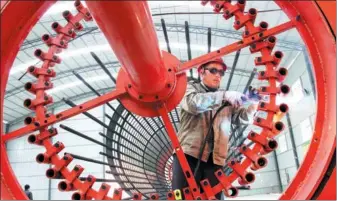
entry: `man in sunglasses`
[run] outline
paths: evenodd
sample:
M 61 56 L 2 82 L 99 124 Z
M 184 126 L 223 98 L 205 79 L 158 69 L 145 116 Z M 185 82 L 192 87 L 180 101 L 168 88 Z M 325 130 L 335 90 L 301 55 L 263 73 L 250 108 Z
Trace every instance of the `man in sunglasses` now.
M 239 92 L 231 91 L 227 91 L 219 89 L 220 83 L 225 73 L 227 67 L 222 59 L 215 59 L 199 66 L 198 71 L 201 78 L 201 82 L 192 83 L 188 83 L 187 89 L 184 97 L 181 103 L 181 117 L 180 128 L 178 134 L 178 139 L 193 173 L 194 173 L 197 184 L 200 185 L 200 181 L 207 178 L 213 188 L 218 182 L 214 172 L 223 167 L 227 158 L 227 152 L 231 123 L 239 123 L 243 121 L 248 121 L 254 114 L 256 110 L 256 96 L 259 97 L 258 94 L 248 96 Z M 188 185 L 177 158 L 176 154 L 173 154 L 173 167 L 172 190 L 178 189 L 182 192 Z M 219 108 L 218 114 L 212 123 L 211 121 Z M 216 199 L 221 199 L 221 192 L 216 195 Z M 204 141 L 209 132 L 207 143 L 203 146 Z M 224 104 L 229 104 L 225 107 L 220 107 Z

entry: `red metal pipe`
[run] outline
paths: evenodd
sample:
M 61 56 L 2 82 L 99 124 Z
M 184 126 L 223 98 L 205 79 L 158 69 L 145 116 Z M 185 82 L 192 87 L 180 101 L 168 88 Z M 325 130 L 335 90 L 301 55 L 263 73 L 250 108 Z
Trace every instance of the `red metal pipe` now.
M 164 66 L 161 53 L 159 49 L 157 36 L 156 35 L 150 11 L 146 1 L 87 1 L 87 6 L 94 17 L 98 25 L 104 34 L 115 53 L 123 68 L 128 74 L 132 83 L 140 93 L 151 94 L 158 92 L 165 87 L 165 83 L 168 77 L 167 71 Z

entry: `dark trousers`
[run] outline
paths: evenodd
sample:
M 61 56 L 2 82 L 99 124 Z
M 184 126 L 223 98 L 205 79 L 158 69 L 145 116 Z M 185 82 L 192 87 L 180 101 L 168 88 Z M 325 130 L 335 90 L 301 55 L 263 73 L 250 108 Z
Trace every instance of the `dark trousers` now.
M 201 160 L 200 165 L 198 171 L 195 178 L 197 184 L 198 184 L 201 194 L 203 190 L 200 186 L 200 181 L 207 178 L 209 181 L 212 187 L 213 187 L 219 183 L 214 173 L 219 169 L 222 167 L 217 165 L 213 164 L 213 160 L 212 153 L 206 163 L 202 161 Z M 181 189 L 179 190 L 182 192 L 183 200 L 184 198 L 182 189 L 188 187 L 188 184 L 186 180 L 183 172 L 177 157 L 175 153 L 173 156 L 173 163 L 172 186 L 172 190 Z M 198 160 L 198 159 L 193 157 L 186 154 L 185 155 L 188 162 L 192 172 L 194 173 Z M 222 196 L 222 192 L 219 193 L 215 195 L 218 200 L 221 200 Z

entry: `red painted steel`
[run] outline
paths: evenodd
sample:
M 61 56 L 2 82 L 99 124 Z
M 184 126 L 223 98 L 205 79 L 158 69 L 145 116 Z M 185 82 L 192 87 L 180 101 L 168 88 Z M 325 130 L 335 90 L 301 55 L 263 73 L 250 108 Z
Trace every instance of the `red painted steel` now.
M 245 27 L 242 41 L 220 49 L 219 52 L 213 52 L 195 59 L 180 66 L 177 74 L 205 61 L 221 56 L 246 46 L 255 43 L 259 40 L 296 26 L 307 46 L 315 69 L 316 87 L 320 89 L 317 93 L 317 119 L 312 142 L 306 157 L 297 175 L 280 199 L 309 199 L 316 191 L 320 182 L 324 176 L 335 148 L 336 93 L 334 89 L 336 77 L 336 69 L 326 64 L 336 61 L 335 50 L 335 41 L 324 17 L 314 2 L 293 2 L 277 1 L 278 4 L 292 20 L 289 22 L 271 29 L 267 29 L 268 24 L 264 22 L 255 27 L 253 23 L 256 16 L 256 9 L 250 9 L 248 14 L 243 14 L 245 0 L 233 5 L 228 2 L 218 2 L 212 1 L 210 5 L 214 6 L 216 12 L 223 10 L 226 15 L 225 19 L 235 16 L 235 29 Z M 1 35 L 1 48 L 6 51 L 1 52 L 1 104 L 3 107 L 3 95 L 10 67 L 13 62 L 19 46 L 36 20 L 51 3 L 41 2 L 26 2 L 26 8 L 22 2 L 16 3 L 9 2 L 1 11 L 2 17 L 7 20 L 5 24 L 13 29 L 3 29 L 5 33 Z M 76 165 L 72 172 L 67 169 L 65 158 L 60 158 L 57 154 L 63 146 L 57 145 L 52 145 L 49 138 L 44 138 L 41 143 L 46 147 L 46 153 L 38 157 L 39 161 L 55 164 L 54 173 L 59 174 L 66 180 L 66 184 L 77 190 L 73 195 L 73 199 L 112 199 L 106 195 L 105 188 L 98 191 L 91 188 L 95 180 L 92 175 L 84 182 L 79 181 L 78 176 L 84 169 Z M 252 163 L 252 159 L 263 150 L 262 144 L 277 134 L 281 128 L 280 126 L 270 126 L 277 111 L 268 109 L 263 129 L 259 136 L 260 140 L 249 152 L 249 157 L 242 162 L 235 162 L 235 171 L 210 190 L 215 194 L 226 188 L 240 176 L 241 184 L 255 179 L 253 174 L 248 175 L 245 171 Z M 119 44 L 123 47 L 117 47 L 118 54 L 128 53 L 123 59 L 129 64 L 124 66 L 132 82 L 142 86 L 136 86 L 136 90 L 143 93 L 148 83 L 140 81 L 147 75 L 137 65 L 137 57 L 129 44 L 113 42 L 111 37 L 125 32 L 110 26 L 119 23 L 107 18 L 110 14 L 104 8 L 102 16 L 98 13 L 94 14 L 105 19 L 107 29 L 102 29 L 112 46 Z M 152 110 L 158 109 L 167 129 L 188 182 L 194 198 L 204 199 L 210 196 L 209 192 L 200 194 L 192 174 L 167 115 L 168 110 L 164 101 L 170 97 L 169 95 L 157 101 L 152 101 Z M 1 197 L 7 199 L 26 198 L 17 182 L 9 165 L 4 145 L 5 141 L 2 137 L 1 146 Z M 142 33 L 155 34 L 151 23 L 145 24 L 147 29 L 141 29 L 140 25 L 146 23 L 145 19 L 150 19 L 147 6 L 143 3 L 133 4 L 121 3 L 119 8 L 110 8 L 116 10 L 125 10 L 129 15 L 130 19 L 120 20 L 128 23 L 131 30 L 139 29 Z M 59 116 L 52 115 L 49 119 L 44 117 L 45 109 L 42 104 L 35 104 L 36 118 L 31 118 L 38 122 L 43 135 L 50 123 L 65 119 L 99 105 L 105 101 L 96 99 L 79 108 L 66 111 Z M 91 20 L 90 13 L 80 4 L 76 2 L 76 6 L 79 13 L 75 17 L 65 12 L 64 16 L 69 23 L 63 28 L 54 27 L 58 33 L 58 37 L 67 40 L 76 35 L 73 31 L 67 35 L 65 29 L 72 28 L 76 31 L 83 27 L 78 23 L 80 19 Z M 272 54 L 272 46 L 267 46 L 259 46 L 262 57 L 256 63 L 266 65 L 265 74 L 272 74 L 282 58 L 282 53 Z M 46 69 L 53 66 L 60 59 L 51 57 L 59 50 L 57 40 L 53 44 L 45 37 L 46 44 L 51 47 L 45 57 L 41 57 L 44 63 L 42 68 Z M 146 56 L 154 56 L 152 64 L 160 64 L 157 68 L 153 66 L 146 67 L 156 75 L 162 70 L 166 71 L 161 57 L 157 57 L 159 52 L 157 44 L 151 43 L 152 48 Z M 269 105 L 271 109 L 276 107 L 276 93 L 285 92 L 276 88 L 277 77 L 271 75 L 268 79 L 271 91 L 265 91 L 270 97 Z M 144 44 L 140 41 L 141 37 L 131 34 L 127 34 L 122 37 L 131 37 L 131 41 L 139 42 L 135 46 L 139 49 L 144 48 Z M 18 131 L 6 139 L 13 139 L 13 136 L 20 136 L 25 132 L 34 131 L 31 124 Z M 39 88 L 31 92 L 36 93 L 38 100 L 43 99 L 45 88 Z M 325 188 L 318 198 L 335 198 L 336 194 L 330 194 Z M 326 185 L 326 189 L 335 189 L 336 181 L 331 178 Z M 157 77 L 153 76 L 151 84 L 167 80 L 160 75 Z M 40 84 L 49 76 L 40 73 L 37 77 Z M 125 90 L 121 89 L 113 95 L 115 99 L 126 92 Z M 329 18 L 333 15 L 325 4 L 324 8 L 327 13 L 325 17 Z M 107 2 L 92 3 L 96 10 Z M 122 191 L 115 191 L 113 198 L 120 198 Z M 160 86 L 156 85 L 154 90 L 146 93 L 160 92 Z M 138 16 L 141 21 L 135 21 L 131 16 Z M 20 8 L 24 11 L 20 15 L 16 13 Z M 180 83 L 176 88 L 187 86 Z M 173 92 L 170 96 L 177 96 L 176 100 L 180 98 Z M 101 27 L 102 21 L 97 18 Z M 140 11 L 135 14 L 131 11 Z M 153 200 L 159 197 L 154 195 Z M 115 11 L 121 13 L 125 11 Z M 21 27 L 16 25 L 21 23 Z
M 159 50 L 159 45 L 153 24 L 151 13 L 146 1 L 104 1 L 100 2 L 92 1 L 87 1 L 87 5 L 95 19 L 98 25 L 106 37 L 115 54 L 130 78 L 132 84 L 139 92 L 147 94 L 153 94 L 158 92 L 165 88 L 165 83 L 168 78 L 168 74 L 164 66 L 161 53 Z

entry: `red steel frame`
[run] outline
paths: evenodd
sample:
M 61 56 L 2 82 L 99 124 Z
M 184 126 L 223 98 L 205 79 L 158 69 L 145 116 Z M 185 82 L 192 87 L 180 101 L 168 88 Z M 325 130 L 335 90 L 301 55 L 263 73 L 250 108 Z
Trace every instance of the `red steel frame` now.
M 248 16 L 234 10 L 240 10 L 240 5 L 231 5 L 226 2 L 211 2 L 216 10 L 227 9 L 232 11 L 234 16 L 242 22 L 250 34 L 243 36 L 243 40 L 180 65 L 172 69 L 167 62 L 176 65 L 174 58 L 163 60 L 158 48 L 157 41 L 148 8 L 145 2 L 132 3 L 128 2 L 87 2 L 90 10 L 122 64 L 127 76 L 118 75 L 124 84 L 117 84 L 117 90 L 78 106 L 58 114 L 45 117 L 42 105 L 36 107 L 36 118 L 39 122 L 39 127 L 30 125 L 6 135 L 1 135 L 1 199 L 26 199 L 10 167 L 5 148 L 5 142 L 37 130 L 42 134 L 47 131 L 47 126 L 85 111 L 118 97 L 122 100 L 140 98 L 139 102 L 146 105 L 144 110 L 153 110 L 145 115 L 153 116 L 155 110 L 162 117 L 179 159 L 185 172 L 193 198 L 210 198 L 222 189 L 227 190 L 235 179 L 240 177 L 242 183 L 248 183 L 246 168 L 258 159 L 256 154 L 261 151 L 262 140 L 275 135 L 268 131 L 275 131 L 271 122 L 275 113 L 275 95 L 281 90 L 275 86 L 277 78 L 273 68 L 278 65 L 279 58 L 269 56 L 272 48 L 265 43 L 258 42 L 259 38 L 267 38 L 293 27 L 298 30 L 306 45 L 314 68 L 317 92 L 317 114 L 314 135 L 306 157 L 303 162 L 296 176 L 280 199 L 310 199 L 315 193 L 327 170 L 336 147 L 335 143 L 336 131 L 336 94 L 335 90 L 336 68 L 328 65 L 336 62 L 335 49 L 335 39 L 329 25 L 334 27 L 335 21 L 335 2 L 316 3 L 308 1 L 275 1 L 291 19 L 288 23 L 266 30 L 258 30 L 253 26 L 254 16 Z M 253 44 L 261 48 L 262 57 L 256 61 L 257 65 L 266 63 L 266 74 L 274 76 L 268 76 L 269 87 L 260 91 L 270 94 L 270 103 L 273 107 L 269 108 L 267 121 L 256 120 L 255 124 L 265 128 L 255 146 L 245 154 L 248 158 L 241 164 L 231 163 L 234 173 L 227 177 L 219 178 L 220 183 L 213 188 L 209 188 L 206 182 L 201 185 L 207 193 L 200 194 L 192 175 L 168 117 L 167 113 L 175 105 L 167 107 L 172 99 L 176 103 L 181 99 L 186 85 L 186 77 L 181 76 L 182 72 L 210 59 L 224 55 Z M 2 114 L 4 95 L 9 70 L 23 40 L 44 11 L 54 3 L 53 1 L 32 2 L 1 1 L 1 23 L 1 115 Z M 108 184 L 103 184 L 98 192 L 90 188 L 95 180 L 93 176 L 83 183 L 73 178 L 75 173 L 64 168 L 67 159 L 59 158 L 56 154 L 62 146 L 54 146 L 47 140 L 42 140 L 48 151 L 43 155 L 51 157 L 51 161 L 69 183 L 70 179 L 75 188 L 80 190 L 72 196 L 80 198 L 112 199 L 105 195 L 109 189 Z M 318 198 L 335 199 L 335 169 Z M 86 16 L 79 13 L 68 27 L 75 28 L 74 24 Z M 36 94 L 38 99 L 43 98 L 44 90 L 39 89 Z M 52 56 L 57 49 L 54 44 L 47 53 Z M 136 107 L 128 109 L 136 113 L 141 109 Z M 50 65 L 45 59 L 43 68 L 47 69 Z M 41 82 L 46 79 L 41 75 L 37 80 Z M 144 40 L 144 35 L 152 39 L 150 41 Z M 169 72 L 174 72 L 177 76 L 170 76 Z M 115 194 L 113 198 L 118 198 L 121 194 Z M 153 195 L 153 200 L 158 197 Z

